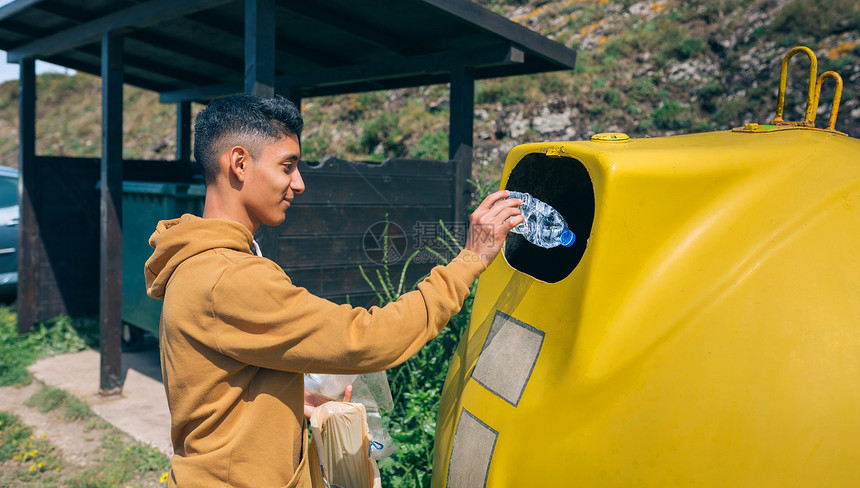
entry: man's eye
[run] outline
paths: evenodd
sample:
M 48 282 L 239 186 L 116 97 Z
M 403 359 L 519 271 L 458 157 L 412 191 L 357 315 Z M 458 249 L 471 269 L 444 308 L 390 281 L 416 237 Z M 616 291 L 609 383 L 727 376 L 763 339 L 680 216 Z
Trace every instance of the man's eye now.
M 290 172 L 293 168 L 294 165 L 292 164 L 285 164 L 284 166 L 285 172 Z

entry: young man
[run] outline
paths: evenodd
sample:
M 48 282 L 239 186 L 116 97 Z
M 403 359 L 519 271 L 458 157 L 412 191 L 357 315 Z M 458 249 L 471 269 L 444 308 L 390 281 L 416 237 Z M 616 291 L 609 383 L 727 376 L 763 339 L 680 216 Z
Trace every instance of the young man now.
M 471 216 L 466 248 L 448 266 L 437 266 L 416 290 L 382 308 L 364 309 L 330 303 L 295 285 L 277 264 L 262 257 L 252 235 L 262 225 L 280 225 L 293 199 L 305 189 L 298 167 L 302 116 L 290 101 L 236 95 L 213 103 L 196 117 L 194 157 L 203 167 L 207 191 L 203 218 L 188 215 L 159 223 L 149 242 L 155 250 L 145 268 L 148 295 L 164 300 L 160 328 L 162 371 L 172 419 L 173 456 L 169 487 L 310 487 L 304 407 L 303 373 L 367 373 L 391 368 L 412 356 L 459 311 L 473 281 L 497 255 L 508 231 L 523 219 L 506 190 L 489 196 Z

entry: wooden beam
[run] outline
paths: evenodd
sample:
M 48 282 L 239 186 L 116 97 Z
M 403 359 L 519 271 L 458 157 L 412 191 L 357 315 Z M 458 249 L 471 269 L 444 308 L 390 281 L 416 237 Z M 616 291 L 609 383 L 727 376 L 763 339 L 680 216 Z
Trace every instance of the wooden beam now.
M 159 99 L 161 103 L 170 103 L 182 101 L 206 101 L 215 99 L 244 92 L 244 82 L 235 82 L 233 83 L 225 83 L 200 87 L 169 91 L 161 93 Z
M 37 40 L 9 51 L 7 58 L 9 62 L 16 62 L 28 57 L 43 57 L 96 41 L 99 37 L 108 32 L 129 28 L 141 28 L 161 22 L 165 20 L 189 14 L 194 12 L 211 8 L 228 2 L 231 0 L 152 0 L 113 13 L 94 20 Z
M 390 32 L 386 32 L 378 26 L 374 26 L 353 18 L 346 17 L 340 14 L 336 10 L 313 7 L 309 2 L 299 1 L 288 3 L 277 8 L 295 13 L 319 23 L 324 24 L 334 29 L 350 35 L 359 40 L 366 42 L 390 52 L 404 56 L 413 55 L 421 51 L 414 41 L 405 39 Z
M 50 35 L 46 29 L 23 24 L 13 19 L 4 21 L 0 25 L 0 31 L 7 31 L 22 37 L 33 40 Z M 11 43 L 6 39 L 5 32 L 4 35 L 0 36 L 0 48 L 7 51 L 20 46 L 20 41 L 17 43 Z
M 275 37 L 274 0 L 245 0 L 245 69 L 244 94 L 266 97 L 274 97 L 275 82 Z
M 314 43 L 290 38 L 288 42 L 276 42 L 276 53 L 286 56 L 292 56 L 312 64 L 323 67 L 337 66 L 346 64 L 349 60 L 341 56 L 336 52 L 319 50 Z M 233 19 L 225 20 L 211 12 L 200 12 L 183 17 L 183 22 L 192 22 L 200 26 L 218 31 L 223 36 L 243 39 L 243 33 L 234 28 Z M 278 44 L 282 48 L 277 48 Z
M 471 200 L 471 187 L 467 181 L 471 176 L 473 140 L 474 102 L 474 69 L 465 67 L 456 69 L 451 72 L 449 158 L 456 161 L 456 175 L 454 179 L 454 217 L 461 222 L 468 222 L 468 206 Z
M 531 54 L 550 60 L 555 64 L 559 64 L 570 69 L 575 67 L 576 52 L 569 48 L 473 2 L 461 0 L 419 0 L 448 14 L 465 23 L 469 23 L 502 37 L 510 42 L 521 46 Z
M 43 60 L 54 64 L 97 76 L 101 76 L 100 55 L 97 64 L 93 65 L 78 59 L 71 59 L 63 55 L 51 56 Z M 125 83 L 157 92 L 162 92 L 168 90 L 163 84 L 126 73 L 125 72 L 123 78 Z M 90 57 L 90 54 L 79 51 L 76 52 Z
M 126 35 L 127 39 L 132 39 L 136 42 L 145 44 L 190 58 L 199 62 L 203 62 L 218 68 L 233 71 L 238 71 L 243 65 L 243 59 L 215 49 L 206 49 L 194 46 L 183 44 L 181 40 L 172 38 L 156 37 L 149 33 L 136 33 Z
M 434 83 L 442 83 L 449 80 L 449 72 L 460 66 L 485 67 L 523 64 L 525 57 L 523 51 L 511 45 L 500 45 L 491 47 L 457 50 L 399 59 L 387 62 L 347 66 L 291 75 L 276 77 L 275 86 L 277 90 L 283 92 L 290 90 L 311 88 L 314 93 L 325 87 L 332 87 L 379 81 L 377 89 L 390 88 L 383 81 L 405 78 L 411 79 L 407 84 L 395 84 L 397 88 L 420 85 L 425 78 Z M 212 86 L 161 93 L 160 100 L 163 104 L 183 100 L 200 100 L 216 98 L 242 91 L 238 83 L 226 83 Z M 335 89 L 329 94 L 346 92 Z
M 123 380 L 121 359 L 122 299 L 122 189 L 123 61 L 123 38 L 119 33 L 105 33 L 102 38 L 102 155 L 101 159 L 100 272 L 100 342 L 101 350 L 100 395 L 115 395 L 121 392 Z
M 222 51 L 185 45 L 182 40 L 162 31 L 156 35 L 144 32 L 131 32 L 125 34 L 125 45 L 128 50 L 134 50 L 129 44 L 130 40 L 170 52 L 179 54 L 193 59 L 199 62 L 204 62 L 220 69 L 236 70 L 241 68 L 243 62 L 241 58 L 236 58 L 228 55 Z M 79 24 L 86 23 L 93 14 L 85 12 L 76 7 L 50 3 L 38 5 L 35 9 L 64 19 Z M 126 58 L 125 65 L 134 64 L 133 60 Z
M 191 101 L 182 101 L 177 103 L 177 128 L 176 126 L 177 140 L 176 157 L 177 161 L 190 161 L 192 148 L 191 143 Z
M 37 186 L 35 162 L 36 108 L 35 59 L 28 58 L 20 61 L 19 74 L 19 187 L 19 207 L 20 211 L 18 233 L 18 290 L 17 294 L 18 310 L 18 332 L 23 333 L 31 331 L 36 317 L 37 299 L 36 295 L 37 283 L 37 266 L 40 260 L 38 253 L 41 248 L 39 231 L 34 209 L 37 191 Z
M 74 51 L 75 54 L 90 57 L 94 60 L 92 64 L 68 57 L 68 52 L 49 56 L 40 59 L 54 64 L 97 76 L 100 76 L 101 53 L 100 46 L 98 45 L 91 50 L 81 49 Z M 163 92 L 167 90 L 164 85 L 153 81 L 128 74 L 124 74 L 124 80 L 126 83 L 157 92 Z M 8 21 L 0 26 L 0 30 L 9 30 L 15 34 L 28 37 L 32 39 L 37 39 L 46 34 L 41 34 L 40 31 Z M 14 48 L 7 45 L 0 40 L 0 49 L 8 50 Z M 159 73 L 159 76 L 169 77 L 171 76 Z M 13 24 L 11 30 L 9 24 Z M 183 79 L 178 81 L 186 82 Z
M 418 74 L 443 74 L 460 67 L 476 68 L 486 66 L 523 63 L 524 55 L 518 48 L 508 45 L 501 45 L 492 47 L 474 48 L 422 55 L 385 62 L 328 69 L 307 73 L 277 77 L 276 86 L 319 87 L 359 81 L 365 82 Z
M 46 0 L 19 0 L 0 7 L 0 23 L 22 11 L 35 6 L 45 1 Z
M 156 59 L 151 59 L 146 57 L 124 54 L 124 65 L 129 69 L 136 69 L 155 73 L 157 76 L 170 79 L 180 83 L 191 84 L 196 83 L 215 83 L 218 79 L 202 75 L 196 72 L 176 67 L 165 63 Z M 100 48 L 96 45 L 80 46 L 75 52 L 89 54 L 96 56 L 101 56 Z

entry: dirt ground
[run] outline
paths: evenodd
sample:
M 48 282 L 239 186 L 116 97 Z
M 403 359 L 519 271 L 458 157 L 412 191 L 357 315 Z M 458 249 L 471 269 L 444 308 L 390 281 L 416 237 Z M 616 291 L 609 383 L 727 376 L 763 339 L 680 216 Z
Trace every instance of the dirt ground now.
M 125 383 L 121 397 L 105 400 L 94 394 L 98 386 L 98 352 L 90 350 L 42 360 L 29 368 L 36 378 L 28 385 L 0 387 L 0 411 L 16 415 L 31 430 L 35 439 L 43 439 L 55 447 L 53 453 L 63 461 L 61 471 L 46 471 L 34 479 L 22 482 L 17 474 L 26 469 L 28 463 L 16 460 L 0 461 L 0 488 L 35 487 L 68 487 L 67 480 L 78 479 L 86 469 L 104 469 L 106 452 L 103 441 L 107 435 L 121 435 L 125 442 L 138 441 L 157 448 L 169 457 L 169 416 L 160 379 L 156 349 L 124 355 Z M 60 408 L 42 414 L 37 408 L 26 406 L 27 400 L 42 388 L 43 384 L 62 389 L 86 402 L 95 415 L 83 420 L 66 420 Z M 158 474 L 150 473 L 126 485 L 122 484 L 117 488 L 162 487 Z
M 104 430 L 92 427 L 92 422 L 81 420 L 67 421 L 57 410 L 44 413 L 25 405 L 26 400 L 41 388 L 42 384 L 34 380 L 29 386 L 0 387 L 0 410 L 17 415 L 23 423 L 32 429 L 34 438 L 41 439 L 44 434 L 44 439 L 56 448 L 56 452 L 62 460 L 63 468 L 60 473 L 45 473 L 50 483 L 57 483 L 57 486 L 63 486 L 62 480 L 75 475 L 98 464 L 99 448 L 100 447 Z M 25 486 L 41 486 L 41 480 L 28 483 L 14 481 L 16 473 L 22 471 L 22 462 L 14 460 L 0 463 L 0 487 Z

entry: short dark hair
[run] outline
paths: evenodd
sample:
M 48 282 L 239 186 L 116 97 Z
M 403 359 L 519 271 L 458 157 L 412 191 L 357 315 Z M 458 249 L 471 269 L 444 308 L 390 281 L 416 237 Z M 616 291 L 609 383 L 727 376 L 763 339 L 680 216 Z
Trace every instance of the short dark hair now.
M 201 165 L 206 183 L 213 182 L 219 171 L 219 159 L 222 153 L 230 147 L 238 145 L 246 148 L 253 158 L 265 145 L 278 141 L 283 136 L 296 136 L 300 141 L 303 122 L 299 109 L 290 101 L 282 97 L 271 98 L 243 95 L 235 95 L 215 101 L 197 114 L 194 130 L 194 158 Z

